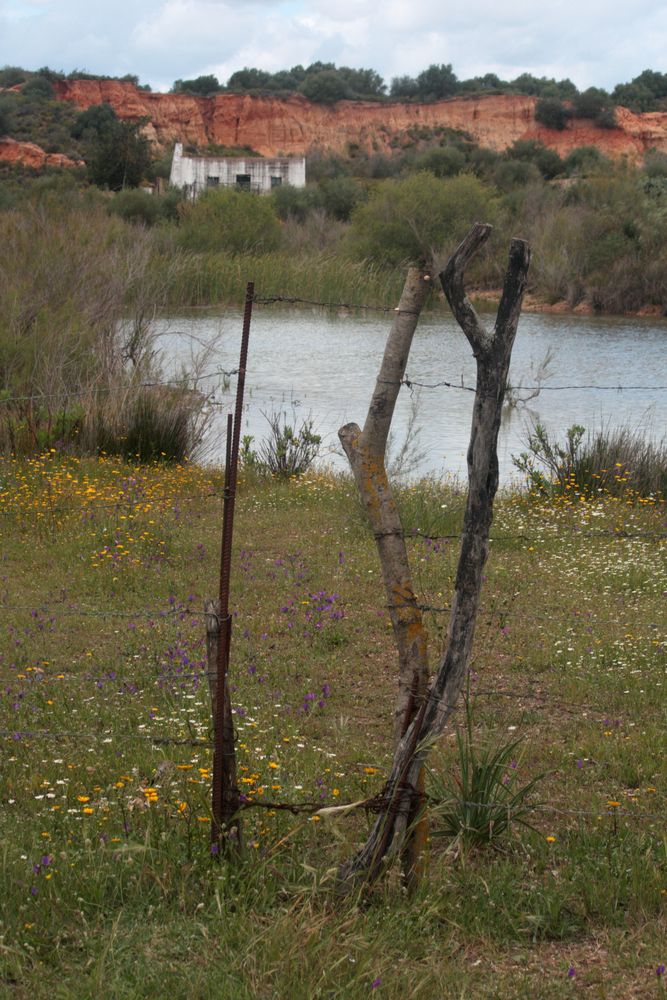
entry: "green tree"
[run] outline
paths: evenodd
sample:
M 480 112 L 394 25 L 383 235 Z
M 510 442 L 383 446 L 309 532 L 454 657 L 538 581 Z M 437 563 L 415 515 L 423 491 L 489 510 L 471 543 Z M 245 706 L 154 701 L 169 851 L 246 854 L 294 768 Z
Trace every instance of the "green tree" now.
M 86 136 L 96 138 L 105 131 L 112 128 L 118 120 L 113 108 L 108 102 L 97 105 L 92 105 L 84 111 L 79 114 L 71 128 L 71 135 L 77 139 L 82 139 Z
M 386 86 L 382 78 L 375 70 L 369 69 L 354 69 L 347 67 L 340 67 L 337 71 L 339 76 L 347 85 L 352 93 L 356 97 L 382 97 L 386 90 Z
M 202 75 L 196 78 L 185 80 L 179 79 L 175 81 L 171 89 L 173 93 L 189 93 L 197 95 L 206 96 L 217 93 L 224 89 L 215 75 L 212 74 L 208 75 Z
M 10 117 L 5 107 L 0 104 L 0 136 L 4 136 L 8 134 L 10 130 Z
M 107 128 L 98 132 L 94 140 L 90 143 L 89 152 L 86 158 L 89 177 L 95 185 L 117 191 L 130 187 L 137 187 L 145 178 L 151 167 L 151 154 L 149 142 L 140 132 L 141 125 L 117 120 Z
M 341 100 L 350 99 L 353 95 L 349 86 L 343 77 L 335 70 L 326 69 L 315 73 L 309 73 L 299 88 L 300 92 L 309 100 L 318 103 L 334 103 Z
M 397 180 L 388 180 L 378 183 L 367 202 L 358 206 L 352 214 L 348 239 L 349 250 L 357 258 L 375 260 L 390 266 L 419 261 L 429 264 L 444 247 L 453 247 L 464 235 L 475 220 L 492 221 L 496 214 L 496 204 L 492 192 L 473 176 L 463 174 L 456 177 L 442 180 L 425 171 Z
M 24 84 L 21 91 L 24 97 L 51 100 L 54 96 L 54 89 L 52 84 L 49 79 L 41 75 L 35 75 Z
M 572 108 L 574 117 L 588 119 L 595 119 L 611 102 L 609 95 L 603 90 L 593 86 L 573 97 Z
M 277 248 L 280 241 L 280 226 L 272 200 L 267 197 L 231 188 L 224 188 L 205 192 L 196 202 L 183 204 L 181 208 L 181 222 L 178 242 L 185 249 L 201 252 L 212 251 L 229 251 L 235 253 L 254 251 L 269 251 Z
M 431 64 L 428 68 L 420 73 L 417 77 L 418 95 L 425 100 L 436 100 L 451 96 L 458 91 L 458 80 L 452 69 L 451 64 Z
M 27 72 L 19 67 L 5 66 L 0 71 L 0 87 L 9 88 L 22 83 L 27 79 Z
M 244 69 L 237 71 L 230 76 L 227 82 L 227 87 L 230 92 L 242 92 L 256 90 L 268 89 L 271 83 L 271 74 L 266 71 L 254 68 L 245 67 Z
M 419 97 L 419 86 L 415 78 L 407 75 L 392 78 L 390 89 L 390 96 L 396 99 L 407 98 L 407 99 Z

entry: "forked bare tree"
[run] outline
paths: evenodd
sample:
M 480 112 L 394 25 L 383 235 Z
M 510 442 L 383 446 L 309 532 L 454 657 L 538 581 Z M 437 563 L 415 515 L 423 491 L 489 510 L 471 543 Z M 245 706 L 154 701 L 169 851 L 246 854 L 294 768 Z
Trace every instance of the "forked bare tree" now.
M 381 797 L 383 806 L 363 848 L 340 869 L 341 880 L 347 884 L 377 879 L 391 858 L 402 851 L 408 884 L 419 878 L 421 837 L 414 837 L 416 815 L 422 810 L 423 796 L 422 779 L 424 762 L 431 746 L 442 733 L 463 688 L 471 651 L 498 478 L 497 440 L 512 348 L 520 314 L 530 258 L 528 243 L 512 239 L 502 296 L 493 333 L 484 328 L 464 290 L 464 275 L 468 264 L 490 235 L 492 227 L 477 222 L 453 254 L 440 276 L 447 300 L 471 347 L 477 363 L 477 382 L 467 460 L 469 487 L 447 637 L 436 674 L 429 687 L 426 642 L 420 610 L 413 591 L 401 523 L 385 472 L 384 451 L 395 404 L 429 277 L 425 272 L 410 270 L 389 338 L 364 430 L 350 423 L 339 431 L 377 542 L 400 663 L 399 692 L 395 722 L 396 746 L 391 770 Z

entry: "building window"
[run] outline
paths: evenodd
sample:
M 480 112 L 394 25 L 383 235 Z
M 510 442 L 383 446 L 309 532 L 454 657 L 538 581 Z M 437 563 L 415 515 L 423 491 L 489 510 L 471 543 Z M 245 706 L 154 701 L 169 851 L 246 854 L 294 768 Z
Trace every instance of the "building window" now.
M 236 187 L 243 189 L 250 190 L 251 186 L 251 175 L 247 174 L 236 174 Z
M 271 189 L 282 186 L 282 176 L 271 176 L 270 179 Z
M 213 176 L 209 175 L 206 182 L 208 187 L 214 187 L 219 185 L 220 179 L 218 176 Z

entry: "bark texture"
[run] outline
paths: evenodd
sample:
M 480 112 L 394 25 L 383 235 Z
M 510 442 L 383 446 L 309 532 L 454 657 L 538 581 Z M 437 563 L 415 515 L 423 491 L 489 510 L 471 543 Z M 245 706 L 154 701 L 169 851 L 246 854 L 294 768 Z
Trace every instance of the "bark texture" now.
M 385 451 L 394 411 L 419 316 L 431 288 L 431 277 L 428 272 L 412 267 L 408 273 L 387 344 L 363 430 L 353 422 L 339 429 L 339 437 L 349 461 L 361 499 L 376 541 L 390 616 L 399 658 L 399 688 L 394 719 L 394 734 L 396 742 L 402 737 L 426 688 L 428 677 L 426 637 L 421 613 L 414 592 L 401 521 L 385 467 Z
M 471 345 L 477 364 L 477 382 L 467 460 L 469 487 L 447 637 L 436 675 L 413 720 L 397 745 L 391 771 L 383 792 L 384 807 L 373 827 L 365 846 L 339 871 L 342 882 L 377 879 L 391 856 L 401 849 L 406 830 L 420 797 L 419 776 L 429 749 L 442 733 L 459 697 L 465 678 L 474 636 L 484 566 L 488 552 L 488 541 L 498 480 L 497 440 L 511 354 L 519 318 L 530 258 L 528 244 L 521 240 L 512 240 L 502 297 L 493 333 L 485 328 L 465 294 L 463 279 L 467 265 L 490 235 L 491 227 L 477 223 L 454 253 L 440 276 L 442 286 L 453 313 Z

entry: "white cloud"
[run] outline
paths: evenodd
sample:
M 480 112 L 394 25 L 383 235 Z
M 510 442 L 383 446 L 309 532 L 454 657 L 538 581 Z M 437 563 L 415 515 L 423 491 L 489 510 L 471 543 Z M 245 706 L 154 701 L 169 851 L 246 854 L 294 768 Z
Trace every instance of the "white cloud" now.
M 664 39 L 667 33 L 667 4 L 661 0 L 561 0 L 560 4 L 538 5 L 532 0 L 516 0 L 509 6 L 493 0 L 388 0 L 383 4 L 371 0 L 242 0 L 144 0 L 140 6 L 132 0 L 92 3 L 88 0 L 0 0 L 0 62 L 34 68 L 46 64 L 68 71 L 76 67 L 107 74 L 134 72 L 143 80 L 165 87 L 178 77 L 185 78 L 215 71 L 222 81 L 245 65 L 274 70 L 319 59 L 376 69 L 389 82 L 392 76 L 418 73 L 432 62 L 451 62 L 459 78 L 490 72 L 509 79 L 524 71 L 561 78 L 567 75 L 582 87 L 594 84 L 610 87 L 650 67 L 664 71 Z

